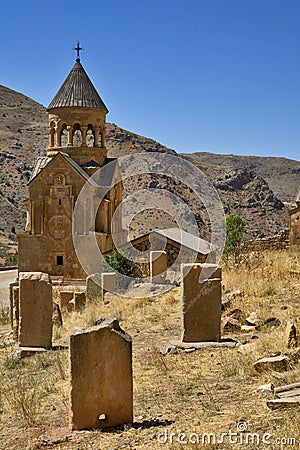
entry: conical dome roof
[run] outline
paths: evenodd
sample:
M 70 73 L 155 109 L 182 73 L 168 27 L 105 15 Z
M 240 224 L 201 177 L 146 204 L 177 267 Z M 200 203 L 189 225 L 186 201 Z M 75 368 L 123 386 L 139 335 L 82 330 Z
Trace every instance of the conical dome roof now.
M 107 114 L 108 110 L 96 90 L 80 62 L 78 57 L 75 64 L 66 79 L 48 107 L 48 110 L 60 107 L 84 107 L 89 108 L 104 109 Z

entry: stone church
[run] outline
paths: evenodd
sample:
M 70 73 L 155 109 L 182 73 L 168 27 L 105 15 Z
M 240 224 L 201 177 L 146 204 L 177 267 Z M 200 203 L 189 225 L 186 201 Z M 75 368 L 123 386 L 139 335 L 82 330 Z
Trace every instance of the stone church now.
M 26 202 L 27 220 L 25 231 L 18 236 L 19 260 L 19 271 L 43 271 L 53 277 L 58 276 L 66 279 L 84 279 L 86 276 L 77 258 L 73 244 L 72 233 L 72 216 L 77 198 L 83 186 L 87 184 L 90 188 L 90 214 L 90 220 L 85 220 L 86 228 L 83 233 L 95 232 L 100 251 L 105 252 L 113 248 L 112 233 L 120 233 L 122 228 L 121 217 L 113 222 L 113 231 L 111 227 L 111 219 L 122 200 L 122 184 L 117 159 L 108 158 L 105 142 L 105 131 L 107 108 L 90 80 L 81 63 L 79 53 L 75 64 L 47 109 L 49 116 L 49 143 L 46 156 L 38 158 L 28 184 L 29 197 Z M 109 172 L 97 183 L 90 177 L 101 168 L 105 167 L 109 163 Z M 97 200 L 100 188 L 107 188 L 107 193 L 95 213 L 93 207 Z

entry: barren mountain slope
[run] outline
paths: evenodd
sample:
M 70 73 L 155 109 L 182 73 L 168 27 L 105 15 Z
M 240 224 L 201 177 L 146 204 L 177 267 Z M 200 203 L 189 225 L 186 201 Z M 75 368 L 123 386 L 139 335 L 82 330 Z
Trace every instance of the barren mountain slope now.
M 252 236 L 275 234 L 287 225 L 287 210 L 283 208 L 281 200 L 292 201 L 296 191 L 295 182 L 299 176 L 300 162 L 285 160 L 283 165 L 280 158 L 230 157 L 197 153 L 193 155 L 181 155 L 201 168 L 215 185 L 218 190 L 227 212 L 238 212 L 249 221 L 248 233 Z M 25 223 L 25 214 L 23 202 L 27 196 L 26 185 L 37 156 L 45 154 L 48 143 L 48 120 L 45 108 L 31 99 L 6 87 L 0 86 L 0 265 L 11 262 L 15 247 L 15 232 L 22 231 Z M 178 155 L 173 151 L 155 141 L 120 128 L 116 125 L 107 123 L 107 140 L 108 156 L 118 157 L 133 153 L 155 151 Z M 175 185 L 166 179 L 156 179 L 160 188 L 170 190 L 183 198 L 196 216 L 199 226 L 206 229 L 205 222 L 205 213 L 202 206 L 196 202 L 188 187 Z M 131 185 L 127 184 L 124 192 L 125 196 L 148 186 L 151 180 L 143 176 L 132 181 Z M 151 209 L 149 216 L 143 213 L 143 220 L 148 217 L 147 230 L 157 226 L 163 219 L 161 214 L 155 215 Z M 132 223 L 134 236 L 142 232 L 141 217 Z M 262 168 L 269 170 L 265 177 L 260 176 Z M 266 182 L 266 178 L 273 187 L 274 194 Z M 170 218 L 166 217 L 166 226 L 171 223 Z M 283 168 L 286 175 L 283 185 Z
M 216 166 L 229 166 L 233 168 L 239 168 L 243 167 L 254 172 L 264 178 L 273 192 L 284 202 L 293 203 L 300 185 L 300 161 L 293 160 L 281 157 L 265 157 L 253 156 L 225 155 L 215 154 L 207 152 L 198 152 L 192 154 L 194 163 L 207 163 Z

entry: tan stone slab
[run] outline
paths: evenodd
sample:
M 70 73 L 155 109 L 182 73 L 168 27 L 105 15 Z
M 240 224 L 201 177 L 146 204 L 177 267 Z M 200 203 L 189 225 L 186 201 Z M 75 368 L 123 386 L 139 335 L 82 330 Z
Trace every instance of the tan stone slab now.
M 151 282 L 154 283 L 164 283 L 165 279 L 165 273 L 167 270 L 167 253 L 164 251 L 150 251 L 150 272 Z
M 60 291 L 59 294 L 59 305 L 61 309 L 62 310 L 66 310 L 70 311 L 72 308 L 70 305 L 70 301 L 73 299 L 74 295 L 74 291 Z
M 86 302 L 86 294 L 83 292 L 77 293 L 79 292 L 75 292 L 73 297 L 71 301 L 69 302 L 71 306 L 72 309 L 73 307 L 73 311 L 80 311 L 84 309 Z
M 275 388 L 275 393 L 278 394 L 282 392 L 289 391 L 293 389 L 297 389 L 300 388 L 300 382 L 296 382 L 286 385 L 282 385 Z
M 217 265 L 197 263 L 199 264 L 182 264 L 181 269 L 181 297 L 183 317 L 183 327 L 182 342 L 209 342 L 220 341 L 221 337 L 221 268 Z
M 88 302 L 93 301 L 102 300 L 102 288 L 101 273 L 94 273 L 96 274 L 89 275 L 86 279 L 86 301 Z
M 260 372 L 265 371 L 271 370 L 279 372 L 288 370 L 290 367 L 291 362 L 289 358 L 288 357 L 283 355 L 278 355 L 280 356 L 268 357 L 262 358 L 258 360 L 253 364 L 255 369 Z
M 168 342 L 166 346 L 165 346 L 160 349 L 160 353 L 165 355 L 169 353 L 175 352 L 178 350 L 182 350 L 187 352 L 212 348 L 216 349 L 221 348 L 235 348 L 239 345 L 238 341 L 231 339 L 224 339 L 219 342 L 183 342 L 176 340 Z
M 20 314 L 19 347 L 35 347 L 50 348 L 52 344 L 52 314 L 53 310 L 52 293 L 52 287 L 47 274 L 40 272 L 20 272 Z
M 19 313 L 20 315 L 19 308 L 19 295 L 20 297 L 19 288 L 19 283 L 17 286 L 13 286 L 12 291 L 12 313 L 11 311 L 12 317 L 12 326 L 14 339 L 18 340 L 19 334 Z
M 24 359 L 22 358 L 33 356 L 37 354 L 43 353 L 47 351 L 45 348 L 33 347 L 20 347 L 14 351 L 12 355 L 13 358 L 16 359 Z
M 300 396 L 295 396 L 297 397 L 285 398 L 275 399 L 269 400 L 267 401 L 267 405 L 270 409 L 274 410 L 282 408 L 289 408 L 294 407 L 299 408 L 300 406 Z
M 296 327 L 295 324 L 289 321 L 286 327 L 284 339 L 285 339 L 285 344 L 287 347 L 288 348 L 296 348 L 298 344 L 298 340 Z
M 101 275 L 101 285 L 104 291 L 114 293 L 114 292 L 116 288 L 116 273 L 114 272 L 103 272 Z
M 9 284 L 9 292 L 10 310 L 10 320 L 12 329 L 13 329 L 14 323 L 13 311 L 14 305 L 13 295 L 13 291 L 15 287 L 19 287 L 19 282 L 17 281 L 15 281 Z
M 296 388 L 288 391 L 280 392 L 278 393 L 277 391 L 276 396 L 278 396 L 280 398 L 287 398 L 291 397 L 300 396 L 300 388 Z
M 103 319 L 100 324 L 89 328 L 76 328 L 70 332 L 70 411 L 69 420 L 71 430 L 77 430 L 91 428 L 103 428 L 112 427 L 133 421 L 133 394 L 132 371 L 132 344 L 131 337 L 120 328 L 117 320 Z

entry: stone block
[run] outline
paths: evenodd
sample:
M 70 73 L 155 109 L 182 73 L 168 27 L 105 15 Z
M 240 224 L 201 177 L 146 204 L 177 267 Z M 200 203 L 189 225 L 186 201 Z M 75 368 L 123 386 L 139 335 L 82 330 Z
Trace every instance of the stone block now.
M 28 357 L 43 353 L 48 351 L 44 348 L 34 347 L 18 347 L 12 354 L 12 358 L 15 360 L 19 360 Z
M 114 272 L 105 272 L 101 274 L 102 297 L 102 299 L 105 303 L 105 296 L 106 292 L 114 293 L 116 288 L 116 273 Z
M 167 269 L 167 253 L 164 251 L 150 251 L 150 272 L 151 282 L 154 283 L 162 283 L 162 285 L 165 281 L 165 277 Z
M 275 410 L 280 409 L 291 408 L 295 408 L 299 410 L 300 402 L 300 396 L 294 396 L 296 397 L 284 398 L 276 399 L 272 399 L 267 401 L 267 405 L 270 409 Z
M 86 302 L 86 294 L 83 292 L 75 292 L 73 297 L 71 301 L 68 303 L 70 304 L 73 311 L 80 311 L 84 309 Z
M 59 294 L 59 305 L 61 310 L 63 311 L 63 310 L 71 312 L 73 309 L 72 305 L 70 303 L 74 296 L 74 292 L 72 291 L 60 291 Z
M 12 288 L 11 301 L 11 310 L 12 324 L 13 336 L 15 340 L 18 340 L 19 334 L 19 282 L 18 284 L 13 286 Z
M 93 301 L 102 300 L 103 293 L 102 292 L 102 286 L 101 273 L 94 273 L 96 274 L 89 275 L 86 279 L 86 301 L 88 302 Z
M 182 342 L 219 342 L 221 338 L 221 269 L 218 265 L 197 263 L 198 264 L 182 264 L 181 269 L 181 297 L 183 317 L 183 329 Z
M 298 340 L 296 327 L 292 322 L 288 322 L 286 327 L 285 334 L 285 344 L 287 347 L 288 348 L 296 348 L 298 345 Z
M 12 330 L 13 328 L 13 306 L 14 308 L 13 301 L 13 291 L 14 287 L 19 287 L 19 283 L 20 282 L 16 281 L 9 284 L 9 291 L 10 309 L 10 319 Z
M 114 293 L 116 286 L 116 273 L 114 272 L 103 272 L 101 275 L 101 279 L 102 287 L 105 292 L 110 292 Z
M 40 272 L 20 272 L 20 316 L 19 347 L 32 347 L 51 348 L 52 342 L 52 315 L 53 311 L 52 292 L 52 286 L 48 274 Z
M 55 303 L 53 303 L 53 308 L 52 321 L 53 325 L 60 327 L 63 325 L 62 315 L 61 310 L 59 304 Z
M 104 428 L 113 427 L 127 423 L 133 423 L 133 393 L 132 370 L 132 338 L 120 328 L 117 320 L 105 319 L 98 325 L 88 328 L 77 328 L 70 331 L 70 417 L 70 429 L 75 430 L 94 428 Z
M 253 364 L 255 369 L 259 372 L 267 371 L 272 370 L 278 372 L 280 372 L 288 370 L 291 366 L 291 361 L 287 356 L 283 355 L 277 355 L 279 356 L 268 357 L 262 358 L 258 360 Z

